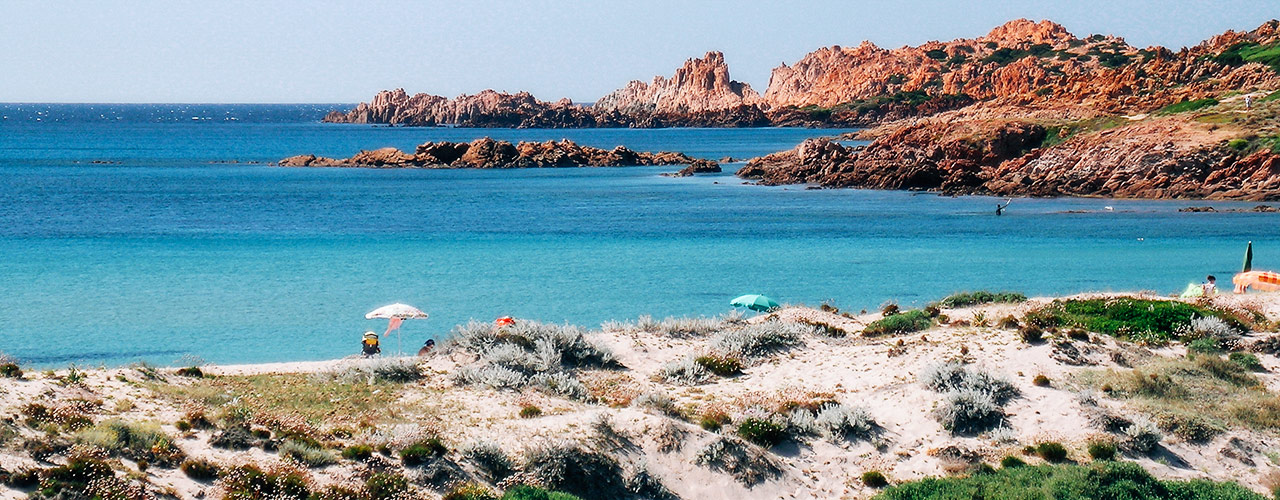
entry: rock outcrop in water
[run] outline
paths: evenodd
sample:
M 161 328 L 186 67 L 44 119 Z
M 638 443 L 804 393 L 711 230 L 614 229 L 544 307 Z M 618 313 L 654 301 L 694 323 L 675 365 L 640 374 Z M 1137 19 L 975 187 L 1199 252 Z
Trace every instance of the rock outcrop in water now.
M 362 103 L 349 112 L 331 112 L 323 121 L 338 123 L 370 123 L 421 126 L 450 125 L 491 128 L 579 128 L 596 126 L 595 118 L 587 110 L 564 99 L 554 102 L 540 101 L 527 92 L 509 94 L 486 90 L 475 95 L 464 95 L 453 99 L 420 93 L 410 96 L 402 89 L 379 92 L 370 103 Z
M 846 147 L 826 139 L 808 140 L 794 149 L 751 160 L 737 175 L 769 184 L 813 183 L 825 187 L 926 190 L 949 194 L 986 194 L 1016 196 L 1098 196 L 1128 198 L 1189 198 L 1255 200 L 1280 200 L 1280 155 L 1270 150 L 1228 146 L 1229 133 L 1189 126 L 1173 117 L 1090 133 L 1053 147 L 1042 147 L 1051 132 L 1042 125 L 1019 121 L 967 123 L 971 128 L 958 129 L 954 124 L 929 123 L 902 128 L 863 147 Z
M 281 160 L 278 165 L 292 167 L 356 167 L 379 168 L 555 168 L 559 167 L 671 165 L 684 164 L 719 167 L 715 162 L 692 158 L 682 153 L 668 152 L 651 153 L 634 151 L 622 146 L 609 150 L 579 145 L 569 140 L 538 142 L 522 142 L 514 144 L 485 137 L 468 143 L 430 142 L 418 146 L 412 155 L 392 147 L 361 152 L 349 158 L 337 159 L 307 155 L 292 156 Z
M 628 117 L 617 121 L 629 121 L 638 126 L 662 126 L 666 124 L 677 124 L 687 126 L 762 126 L 770 123 L 759 106 L 761 97 L 747 84 L 731 80 L 722 52 L 708 52 L 703 58 L 687 60 L 670 79 L 661 76 L 655 77 L 651 83 L 634 81 L 597 101 L 591 110 L 598 115 Z

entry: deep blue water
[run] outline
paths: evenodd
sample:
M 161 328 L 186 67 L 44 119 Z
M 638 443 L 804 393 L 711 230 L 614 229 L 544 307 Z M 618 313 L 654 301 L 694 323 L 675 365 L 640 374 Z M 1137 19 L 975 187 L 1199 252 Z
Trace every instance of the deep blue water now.
M 1239 265 L 1245 241 L 1254 240 L 1258 268 L 1280 267 L 1277 215 L 1248 213 L 1190 214 L 1176 212 L 1193 202 L 1084 199 L 1018 199 L 1001 218 L 993 215 L 994 198 L 951 198 L 911 193 L 748 186 L 728 173 L 680 180 L 660 176 L 671 167 L 500 170 L 290 169 L 257 164 L 304 152 L 346 157 L 359 150 L 392 145 L 406 150 L 426 140 L 468 140 L 487 135 L 510 140 L 572 139 L 592 146 L 681 151 L 705 158 L 750 157 L 791 147 L 804 138 L 839 131 L 794 129 L 542 130 L 419 129 L 314 124 L 330 107 L 231 107 L 232 111 L 258 120 L 148 121 L 154 112 L 119 120 L 0 120 L 0 350 L 35 364 L 121 364 L 141 359 L 168 364 L 187 354 L 219 363 L 333 358 L 355 353 L 361 331 L 386 326 L 362 317 L 369 309 L 396 301 L 418 305 L 433 316 L 404 327 L 406 351 L 470 318 L 488 321 L 503 315 L 596 326 L 602 320 L 653 316 L 718 314 L 739 293 L 764 293 L 784 302 L 816 304 L 828 300 L 846 309 L 874 308 L 888 299 L 917 305 L 958 290 L 990 288 L 1045 295 L 1093 290 L 1177 290 L 1211 272 L 1226 280 Z M 15 116 L 10 105 L 0 105 L 0 115 Z M 1218 208 L 1252 206 L 1214 202 Z

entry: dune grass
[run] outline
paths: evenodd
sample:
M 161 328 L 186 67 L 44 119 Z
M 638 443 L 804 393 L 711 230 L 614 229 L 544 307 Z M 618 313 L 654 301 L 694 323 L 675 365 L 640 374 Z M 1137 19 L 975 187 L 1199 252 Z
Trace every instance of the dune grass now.
M 1050 465 L 1003 468 L 993 472 L 966 477 L 932 478 L 904 483 L 890 488 L 874 498 L 881 500 L 966 499 L 1002 500 L 1041 498 L 1066 499 L 1088 499 L 1092 498 L 1133 499 L 1161 498 L 1187 500 L 1262 500 L 1266 498 L 1236 483 L 1198 480 L 1186 481 L 1159 481 L 1135 463 L 1106 461 L 1087 465 Z
M 893 314 L 872 322 L 863 330 L 863 335 L 873 336 L 895 334 L 906 334 L 925 330 L 933 326 L 933 318 L 926 312 L 922 310 L 910 310 L 904 312 Z
M 266 374 L 195 379 L 188 383 L 176 384 L 151 382 L 146 385 L 153 392 L 179 401 L 197 403 L 212 408 L 227 408 L 234 402 L 236 407 L 255 409 L 268 409 L 272 412 L 299 416 L 313 423 L 330 422 L 351 422 L 366 419 L 381 421 L 394 420 L 398 414 L 396 402 L 403 385 L 398 383 L 376 380 L 371 383 L 361 382 L 347 382 L 335 377 L 304 374 Z
M 1280 429 L 1280 397 L 1267 391 L 1258 379 L 1245 367 L 1216 355 L 1201 354 L 1190 358 L 1162 359 L 1128 370 L 1109 370 L 1102 372 L 1085 372 L 1078 377 L 1084 384 L 1107 393 L 1114 397 L 1132 402 L 1138 410 L 1149 415 L 1163 429 L 1189 441 L 1202 442 L 1210 439 L 1225 429 L 1243 427 L 1264 430 Z

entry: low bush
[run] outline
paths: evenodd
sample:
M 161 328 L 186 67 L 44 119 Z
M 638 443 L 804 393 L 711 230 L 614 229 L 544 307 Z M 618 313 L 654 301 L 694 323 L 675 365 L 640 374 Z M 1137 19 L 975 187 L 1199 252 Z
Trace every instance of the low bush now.
M 37 475 L 39 479 L 38 490 L 31 498 L 47 498 L 51 499 L 72 498 L 119 498 L 131 500 L 141 500 L 143 496 L 134 492 L 130 492 L 125 484 L 118 479 L 108 463 L 97 459 L 85 457 L 71 457 L 65 465 L 52 467 L 39 471 Z
M 726 472 L 737 481 L 747 487 L 752 487 L 765 481 L 782 475 L 782 468 L 771 456 L 736 439 L 723 437 L 713 441 L 695 454 L 694 463 L 701 466 L 707 466 L 714 470 Z
M 1189 342 L 1186 346 L 1188 353 L 1193 353 L 1210 354 L 1215 355 L 1223 352 L 1218 343 L 1215 339 L 1201 338 Z
M 224 497 L 228 499 L 246 499 L 306 500 L 312 495 L 306 477 L 299 472 L 287 469 L 264 470 L 254 465 L 247 464 L 223 470 L 219 476 L 219 484 L 224 491 Z
M 963 292 L 950 295 L 939 302 L 943 306 L 949 308 L 959 308 L 990 303 L 1019 303 L 1024 302 L 1028 299 L 1024 294 L 1013 292 L 993 292 L 982 290 L 984 291 L 967 292 Z
M 861 476 L 861 481 L 865 486 L 873 488 L 882 488 L 889 485 L 888 479 L 886 478 L 884 474 L 878 471 L 866 471 Z
M 1029 323 L 1018 328 L 1020 338 L 1025 342 L 1029 344 L 1034 344 L 1042 342 L 1044 339 L 1044 332 L 1040 327 Z
M 787 439 L 788 435 L 785 428 L 781 425 L 772 421 L 760 418 L 749 417 L 741 421 L 737 427 L 737 434 L 748 441 L 767 448 L 774 446 Z
M 1036 455 L 1049 462 L 1054 463 L 1065 461 L 1068 453 L 1066 448 L 1060 443 L 1056 442 L 1043 442 L 1036 445 Z
M 330 451 L 321 447 L 290 439 L 280 444 L 278 448 L 278 452 L 281 457 L 286 459 L 291 460 L 312 468 L 323 467 L 337 463 L 337 457 Z
M 1163 437 L 1155 424 L 1145 419 L 1136 419 L 1125 426 L 1122 432 L 1123 440 L 1120 444 L 1127 452 L 1144 455 L 1155 451 Z
M 94 445 L 111 453 L 135 460 L 145 460 L 152 464 L 170 468 L 178 466 L 185 458 L 183 452 L 173 444 L 173 439 L 166 434 L 155 423 L 132 423 L 113 418 L 89 428 L 84 429 L 77 433 L 76 440 L 82 443 Z
M 1264 497 L 1236 483 L 1199 480 L 1181 481 L 1157 480 L 1136 463 L 1119 461 L 1106 461 L 1085 465 L 1048 465 L 1004 468 L 992 472 L 964 477 L 928 478 L 900 484 L 885 491 L 877 498 L 883 500 L 906 500 L 972 498 L 1008 499 L 1051 498 L 1090 499 L 1095 498 L 1135 499 L 1176 498 L 1182 500 L 1264 500 Z
M 517 485 L 507 490 L 501 498 L 501 500 L 581 500 L 581 498 L 567 493 L 550 491 L 526 485 Z
M 996 325 L 998 328 L 1005 329 L 1019 329 L 1021 325 L 1017 318 L 1011 315 L 1007 315 L 999 320 Z
M 726 412 L 718 410 L 712 410 L 703 413 L 699 419 L 699 423 L 700 427 L 706 430 L 714 432 L 719 431 L 723 425 L 726 425 L 732 422 L 731 417 Z
M 671 397 L 664 392 L 654 391 L 640 395 L 633 402 L 637 407 L 653 409 L 665 415 L 677 418 L 682 418 L 682 412 Z
M 1020 457 L 1009 455 L 1002 458 L 1000 463 L 1002 468 L 1012 468 L 1024 466 L 1027 464 Z
M 710 380 L 712 374 L 703 363 L 698 363 L 696 358 L 686 357 L 665 364 L 659 369 L 657 375 L 663 381 L 671 384 L 692 386 L 701 384 Z
M 515 465 L 507 454 L 496 443 L 482 442 L 471 445 L 463 450 L 463 456 L 474 464 L 494 482 L 502 481 L 516 472 Z
M 906 334 L 926 330 L 933 325 L 933 318 L 922 310 L 911 310 L 905 312 L 894 314 L 872 322 L 864 328 L 863 335 L 869 336 Z
M 1237 352 L 1233 352 L 1228 355 L 1228 361 L 1235 363 L 1245 370 L 1254 371 L 1263 371 L 1263 367 L 1259 359 L 1256 355 L 1249 353 Z
M 9 362 L 0 363 L 0 377 L 11 378 L 22 378 L 23 373 L 19 366 L 15 363 Z
M 525 457 L 525 473 L 532 481 L 549 489 L 591 498 L 622 498 L 630 496 L 623 479 L 621 467 L 613 457 L 574 445 L 561 444 L 536 448 L 528 452 Z
M 740 360 L 763 357 L 799 344 L 804 334 L 817 335 L 816 329 L 812 326 L 799 323 L 776 321 L 767 321 L 760 323 L 747 325 L 725 331 L 713 340 L 708 348 L 711 354 Z
M 379 472 L 371 475 L 365 482 L 365 490 L 368 497 L 373 500 L 399 500 L 405 498 L 409 498 L 410 484 L 408 480 L 405 476 L 395 472 Z
M 934 410 L 935 417 L 945 430 L 958 434 L 970 434 L 985 431 L 1002 425 L 1006 418 L 1001 405 L 997 403 L 989 393 L 967 389 L 946 393 L 943 402 Z
M 1046 376 L 1042 374 L 1037 374 L 1033 379 L 1032 384 L 1038 386 L 1043 387 L 1047 387 L 1051 385 L 1050 379 Z
M 1090 457 L 1094 460 L 1113 460 L 1117 454 L 1117 447 L 1115 443 L 1108 441 L 1090 441 L 1087 446 L 1087 451 Z
M 735 358 L 715 355 L 705 355 L 695 358 L 695 362 L 716 375 L 723 377 L 729 377 L 741 374 L 742 366 L 741 361 Z
M 459 485 L 455 486 L 442 496 L 440 500 L 499 500 L 499 497 L 492 491 L 482 485 L 472 482 L 467 482 Z
M 814 424 L 820 432 L 829 438 L 836 439 L 869 439 L 878 426 L 866 410 L 861 408 L 850 408 L 837 403 L 824 405 L 816 414 L 814 418 Z
M 943 393 L 968 390 L 988 394 L 995 403 L 1002 405 L 1020 393 L 1009 381 L 979 369 L 972 369 L 964 364 L 952 361 L 933 365 L 926 368 L 920 377 L 920 381 L 925 387 L 934 391 Z
M 342 458 L 350 460 L 361 461 L 367 460 L 369 458 L 373 455 L 374 449 L 371 445 L 365 444 L 355 444 L 344 448 L 341 453 Z
M 416 466 L 421 465 L 435 458 L 440 457 L 448 453 L 448 449 L 438 437 L 429 437 L 410 444 L 397 452 L 405 466 Z
M 187 459 L 180 464 L 179 469 L 187 476 L 197 481 L 209 482 L 217 479 L 221 468 L 215 463 L 211 461 L 203 459 Z
M 186 367 L 177 369 L 175 373 L 180 376 L 195 378 L 203 378 L 205 375 L 201 368 L 197 366 Z
M 522 418 L 534 418 L 539 417 L 544 413 L 538 406 L 530 405 L 525 405 L 520 409 L 519 416 Z

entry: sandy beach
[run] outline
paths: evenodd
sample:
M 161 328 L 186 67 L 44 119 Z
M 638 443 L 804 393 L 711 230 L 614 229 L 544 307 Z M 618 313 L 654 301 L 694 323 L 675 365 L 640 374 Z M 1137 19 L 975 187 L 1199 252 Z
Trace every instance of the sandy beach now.
M 869 498 L 879 491 L 862 483 L 863 472 L 880 471 L 893 483 L 958 474 L 1017 455 L 1030 464 L 1044 461 L 1023 448 L 1049 441 L 1063 443 L 1072 462 L 1089 463 L 1088 444 L 1103 441 L 1124 444 L 1127 434 L 1107 426 L 1114 419 L 1162 421 L 1152 401 L 1124 395 L 1123 374 L 1190 360 L 1184 343 L 1144 344 L 1107 335 L 1059 328 L 1030 343 L 1023 332 L 1038 312 L 1058 301 L 1129 298 L 1168 300 L 1148 295 L 1092 294 L 938 309 L 926 330 L 868 337 L 864 331 L 883 317 L 882 313 L 848 314 L 831 307 L 788 306 L 770 313 L 741 317 L 611 322 L 596 330 L 554 330 L 566 347 L 546 376 L 533 367 L 528 378 L 504 382 L 492 360 L 509 354 L 475 349 L 477 345 L 494 346 L 545 325 L 505 333 L 484 323 L 460 327 L 467 340 L 445 344 L 428 356 L 197 367 L 198 373 L 141 365 L 108 369 L 29 371 L 20 378 L 0 378 L 0 414 L 6 415 L 0 465 L 9 475 L 55 467 L 77 456 L 99 457 L 139 489 L 180 498 L 218 498 L 227 492 L 227 480 L 189 475 L 186 462 L 214 463 L 223 470 L 250 463 L 265 471 L 292 471 L 316 492 L 388 470 L 406 477 L 413 496 L 435 498 L 466 484 L 497 491 L 516 483 L 538 484 L 538 450 L 565 449 L 607 458 L 611 472 L 623 479 L 641 477 L 678 498 Z M 1189 438 L 1166 424 L 1155 449 L 1122 453 L 1160 478 L 1232 480 L 1266 493 L 1279 468 L 1269 456 L 1279 443 L 1276 427 L 1209 419 L 1213 432 Z M 1003 405 L 1003 422 L 973 433 L 947 430 L 937 415 L 948 396 L 924 382 L 947 361 L 1007 381 L 1016 395 Z M 1201 300 L 1200 306 L 1251 315 L 1259 326 L 1280 319 L 1280 296 L 1258 294 Z M 117 445 L 121 431 L 103 438 L 111 422 L 143 426 L 171 440 L 140 451 Z M 1261 366 L 1249 373 L 1257 395 L 1280 392 L 1280 359 L 1267 352 L 1253 352 Z M 687 358 L 719 355 L 739 348 L 740 369 L 727 377 L 699 370 Z M 772 443 L 750 438 L 738 424 L 752 418 L 786 422 L 786 436 Z M 444 446 L 425 461 L 410 463 L 403 450 L 426 439 Z M 858 416 L 839 433 L 828 432 L 822 412 L 834 408 Z M 1265 345 L 1274 333 L 1254 330 L 1232 341 L 1242 351 Z M 477 449 L 503 454 L 514 470 L 497 477 Z M 742 331 L 787 339 L 778 345 L 755 350 Z M 6 485 L 3 498 L 23 498 L 29 490 Z M 522 354 L 535 358 L 548 349 L 541 339 Z M 373 451 L 344 459 L 339 454 L 360 444 Z M 515 360 L 501 366 L 536 365 L 536 360 Z M 231 436 L 238 425 L 250 432 Z

